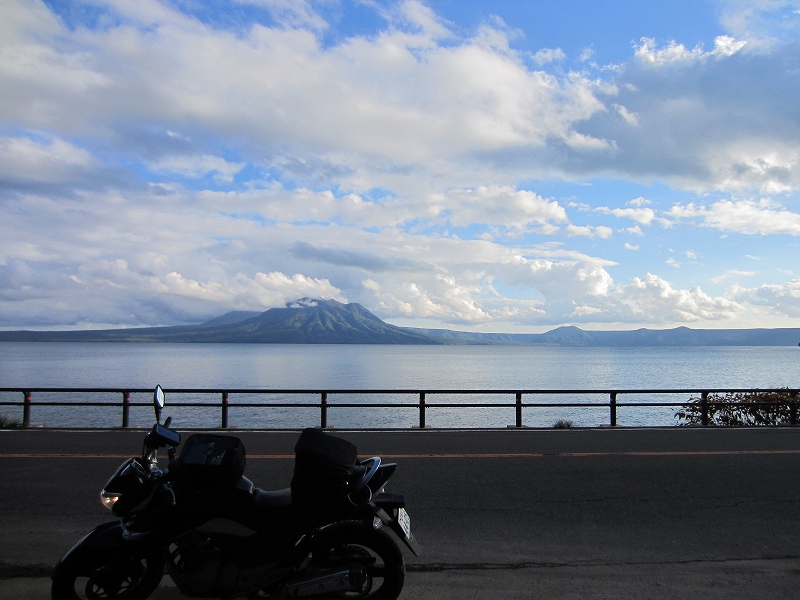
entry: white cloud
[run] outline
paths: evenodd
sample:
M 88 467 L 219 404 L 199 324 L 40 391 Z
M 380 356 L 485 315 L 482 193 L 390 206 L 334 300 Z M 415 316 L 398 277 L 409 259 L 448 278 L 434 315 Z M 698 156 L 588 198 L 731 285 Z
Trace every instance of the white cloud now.
M 475 189 L 456 190 L 431 198 L 431 206 L 440 214 L 446 212 L 447 221 L 455 226 L 463 227 L 478 223 L 495 225 L 512 229 L 523 229 L 534 223 L 543 225 L 551 221 L 560 222 L 568 221 L 566 211 L 555 201 L 545 199 L 533 192 L 522 190 L 518 191 L 506 186 L 482 186 Z
M 245 163 L 232 163 L 220 157 L 208 155 L 192 156 L 184 156 L 176 155 L 161 158 L 149 164 L 149 168 L 154 172 L 168 175 L 173 173 L 187 178 L 199 178 L 212 173 L 216 173 L 216 178 L 220 181 L 229 182 L 233 181 L 233 177 L 246 166 Z
M 598 237 L 602 239 L 608 239 L 613 235 L 613 231 L 611 228 L 604 226 L 579 226 L 572 224 L 566 226 L 564 230 L 567 235 L 570 236 Z
M 0 178 L 16 181 L 52 183 L 63 183 L 75 180 L 77 174 L 97 166 L 97 162 L 89 152 L 57 137 L 46 142 L 36 141 L 26 137 L 0 137 Z
M 487 183 L 486 153 L 541 148 L 555 142 L 576 149 L 603 149 L 608 143 L 576 131 L 576 125 L 604 107 L 594 94 L 597 82 L 578 77 L 563 79 L 529 68 L 512 52 L 471 39 L 440 45 L 437 40 L 450 35 L 430 8 L 416 2 L 405 2 L 393 8 L 397 26 L 371 37 L 351 37 L 331 47 L 323 47 L 313 33 L 301 28 L 312 16 L 310 5 L 269 1 L 266 5 L 289 16 L 282 29 L 254 25 L 235 34 L 196 21 L 167 6 L 150 2 L 100 6 L 110 17 L 103 28 L 70 31 L 45 18 L 37 31 L 33 20 L 14 52 L 0 56 L 0 86 L 13 92 L 0 101 L 0 113 L 25 127 L 46 128 L 61 134 L 98 136 L 104 140 L 117 139 L 132 122 L 163 123 L 170 130 L 191 124 L 202 132 L 239 140 L 251 161 L 265 160 L 299 179 L 324 173 L 354 191 L 390 186 L 397 191 L 430 189 L 432 177 L 438 188 Z M 25 0 L 11 1 L 6 12 L 27 10 Z M 510 34 L 499 28 L 492 30 L 500 38 Z
M 633 235 L 640 236 L 638 237 L 644 236 L 644 233 L 638 225 L 632 227 L 621 230 L 622 232 L 627 233 Z
M 625 249 L 634 251 L 640 249 L 640 246 L 636 245 L 633 245 L 627 242 L 623 245 Z
M 724 36 L 717 36 L 714 40 L 715 49 L 711 52 L 716 56 L 730 56 L 737 53 L 747 44 L 747 40 L 737 40 L 730 36 L 722 35 Z
M 717 276 L 710 279 L 711 283 L 716 284 L 720 283 L 725 280 L 733 278 L 752 277 L 758 273 L 751 271 L 731 270 L 727 270 L 721 275 Z
M 724 231 L 761 235 L 778 234 L 800 235 L 800 214 L 777 207 L 773 202 L 766 198 L 759 201 L 745 200 L 720 200 L 708 206 L 691 204 L 683 205 L 677 204 L 664 214 L 679 220 L 689 220 L 696 221 L 703 226 Z
M 646 226 L 650 225 L 655 217 L 655 210 L 648 208 L 618 208 L 612 209 L 602 206 L 595 209 L 595 211 L 605 214 L 610 214 L 620 218 L 628 218 Z
M 714 39 L 715 49 L 705 53 L 701 44 L 690 50 L 673 40 L 666 47 L 658 50 L 655 39 L 643 37 L 635 48 L 635 56 L 642 62 L 656 66 L 664 66 L 671 63 L 691 61 L 713 57 L 727 57 L 739 52 L 748 42 L 737 40 L 730 36 L 719 36 Z
M 622 302 L 634 313 L 650 322 L 659 322 L 675 320 L 686 322 L 727 319 L 736 315 L 743 308 L 737 303 L 722 297 L 714 298 L 703 292 L 698 286 L 688 290 L 675 289 L 665 280 L 649 273 L 643 278 L 634 277 L 627 285 L 620 286 L 616 291 L 622 298 Z
M 760 49 L 764 47 L 768 48 L 775 44 L 795 41 L 797 33 L 800 29 L 800 23 L 797 17 L 792 18 L 788 13 L 799 14 L 797 0 L 717 0 L 721 23 L 734 35 L 748 39 L 750 43 Z
M 617 104 L 613 104 L 612 106 L 617 112 L 629 125 L 636 126 L 639 124 L 639 118 L 638 114 L 631 112 L 624 106 Z
M 660 49 L 657 48 L 655 39 L 642 37 L 639 45 L 635 47 L 635 56 L 643 62 L 657 66 L 662 66 L 672 62 L 685 61 L 700 58 L 703 54 L 702 46 L 698 46 L 691 50 L 673 40 L 669 44 L 666 48 Z
M 560 48 L 554 49 L 545 48 L 538 51 L 533 55 L 532 59 L 539 65 L 543 65 L 552 62 L 561 61 L 565 59 L 566 55 Z
M 741 302 L 747 302 L 762 307 L 769 312 L 794 318 L 800 317 L 800 279 L 796 278 L 788 282 L 781 284 L 766 284 L 752 288 L 746 288 L 735 285 L 731 292 L 732 297 Z

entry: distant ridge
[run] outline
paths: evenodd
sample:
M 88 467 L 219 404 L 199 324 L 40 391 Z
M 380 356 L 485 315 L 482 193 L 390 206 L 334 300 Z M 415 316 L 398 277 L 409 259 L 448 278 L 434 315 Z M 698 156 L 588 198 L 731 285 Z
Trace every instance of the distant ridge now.
M 693 329 L 682 327 L 662 330 L 640 329 L 629 331 L 586 331 L 574 326 L 563 326 L 541 334 L 505 334 L 460 332 L 438 329 L 416 329 L 433 337 L 438 337 L 451 343 L 523 345 L 543 345 L 589 347 L 635 347 L 674 346 L 800 346 L 800 328 L 752 329 Z
M 274 308 L 263 312 L 233 311 L 199 325 L 102 330 L 66 331 L 0 331 L 0 341 L 28 342 L 45 341 L 85 341 L 215 343 L 358 344 L 477 345 L 523 345 L 589 347 L 704 346 L 797 346 L 800 342 L 800 328 L 758 329 L 692 329 L 684 327 L 662 330 L 640 329 L 633 331 L 586 331 L 574 326 L 559 327 L 543 334 L 472 333 L 440 329 L 403 328 L 386 323 L 357 303 L 344 304 L 333 300 L 319 300 L 304 298 L 289 303 L 283 308 Z

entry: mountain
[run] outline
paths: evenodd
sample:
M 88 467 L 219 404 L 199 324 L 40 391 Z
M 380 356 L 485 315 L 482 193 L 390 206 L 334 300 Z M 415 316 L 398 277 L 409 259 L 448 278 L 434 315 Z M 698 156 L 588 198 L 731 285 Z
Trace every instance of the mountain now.
M 274 308 L 261 313 L 234 311 L 198 325 L 185 326 L 79 331 L 0 331 L 0 341 L 109 341 L 132 342 L 341 344 L 401 344 L 450 345 L 454 344 L 564 346 L 584 347 L 705 346 L 797 346 L 800 341 L 800 328 L 772 329 L 731 329 L 709 330 L 681 327 L 664 330 L 639 329 L 634 331 L 586 331 L 574 326 L 559 327 L 543 334 L 472 333 L 440 329 L 405 328 L 387 324 L 358 303 L 344 304 L 331 300 L 316 300 L 305 298 L 287 304 L 284 308 Z
M 344 304 L 331 300 L 314 300 L 306 298 L 290 303 L 284 308 L 274 308 L 252 316 L 245 312 L 235 311 L 199 325 L 183 326 L 81 331 L 14 331 L 0 332 L 0 341 L 100 341 L 155 342 L 231 343 L 278 343 L 319 344 L 323 343 L 360 344 L 445 344 L 445 341 L 416 331 L 387 324 L 359 304 Z
M 222 325 L 227 325 L 237 323 L 257 316 L 261 314 L 261 312 L 255 311 L 232 311 L 208 321 L 199 325 L 201 327 L 212 327 Z

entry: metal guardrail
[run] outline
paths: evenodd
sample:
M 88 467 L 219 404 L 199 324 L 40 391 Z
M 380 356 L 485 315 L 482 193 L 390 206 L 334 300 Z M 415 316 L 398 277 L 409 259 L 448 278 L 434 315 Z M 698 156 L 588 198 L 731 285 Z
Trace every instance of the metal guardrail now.
M 430 409 L 447 408 L 514 408 L 515 424 L 509 427 L 523 428 L 523 409 L 548 408 L 595 408 L 607 406 L 609 411 L 609 426 L 617 426 L 617 410 L 622 407 L 685 407 L 690 402 L 618 402 L 619 395 L 650 395 L 687 394 L 701 397 L 701 425 L 709 425 L 709 406 L 735 405 L 739 403 L 709 400 L 709 395 L 735 393 L 775 393 L 788 394 L 789 400 L 782 404 L 790 406 L 790 425 L 798 425 L 797 399 L 798 389 L 787 388 L 698 388 L 660 389 L 538 389 L 506 390 L 444 389 L 434 390 L 384 389 L 366 390 L 362 389 L 322 390 L 298 389 L 219 389 L 173 388 L 164 390 L 169 394 L 206 394 L 220 396 L 220 403 L 170 402 L 172 407 L 219 407 L 221 428 L 228 428 L 228 415 L 231 408 L 289 408 L 320 409 L 320 428 L 328 428 L 328 410 L 339 408 L 406 408 L 419 410 L 419 428 L 426 428 L 426 414 Z M 130 406 L 150 406 L 151 402 L 131 402 L 131 393 L 152 393 L 152 388 L 43 388 L 0 388 L 0 392 L 22 393 L 24 400 L 17 402 L 0 401 L 0 406 L 23 406 L 22 427 L 30 427 L 31 406 L 79 406 L 116 407 L 121 409 L 121 427 L 129 427 Z M 116 393 L 122 396 L 121 402 L 79 402 L 43 401 L 34 403 L 32 395 L 36 393 Z M 514 403 L 452 403 L 428 403 L 428 397 L 438 395 L 478 395 L 506 395 L 514 397 Z M 238 403 L 230 401 L 231 395 L 250 395 L 271 394 L 317 396 L 320 402 L 289 403 L 285 402 Z M 400 395 L 418 398 L 417 402 L 329 403 L 329 396 L 350 394 L 371 395 Z M 608 395 L 608 403 L 586 402 L 523 402 L 523 396 L 574 395 L 591 395 Z M 775 401 L 749 402 L 748 406 L 775 406 Z

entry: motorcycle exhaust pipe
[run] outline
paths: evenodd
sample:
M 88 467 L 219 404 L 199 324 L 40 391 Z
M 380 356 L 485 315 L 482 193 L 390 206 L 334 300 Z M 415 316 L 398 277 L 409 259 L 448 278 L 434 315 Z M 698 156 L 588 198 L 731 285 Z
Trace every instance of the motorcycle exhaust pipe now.
M 338 571 L 329 571 L 321 572 L 314 577 L 289 583 L 286 589 L 288 598 L 298 598 L 339 592 L 356 591 L 361 590 L 367 578 L 364 568 L 360 566 L 351 566 L 348 570 Z

